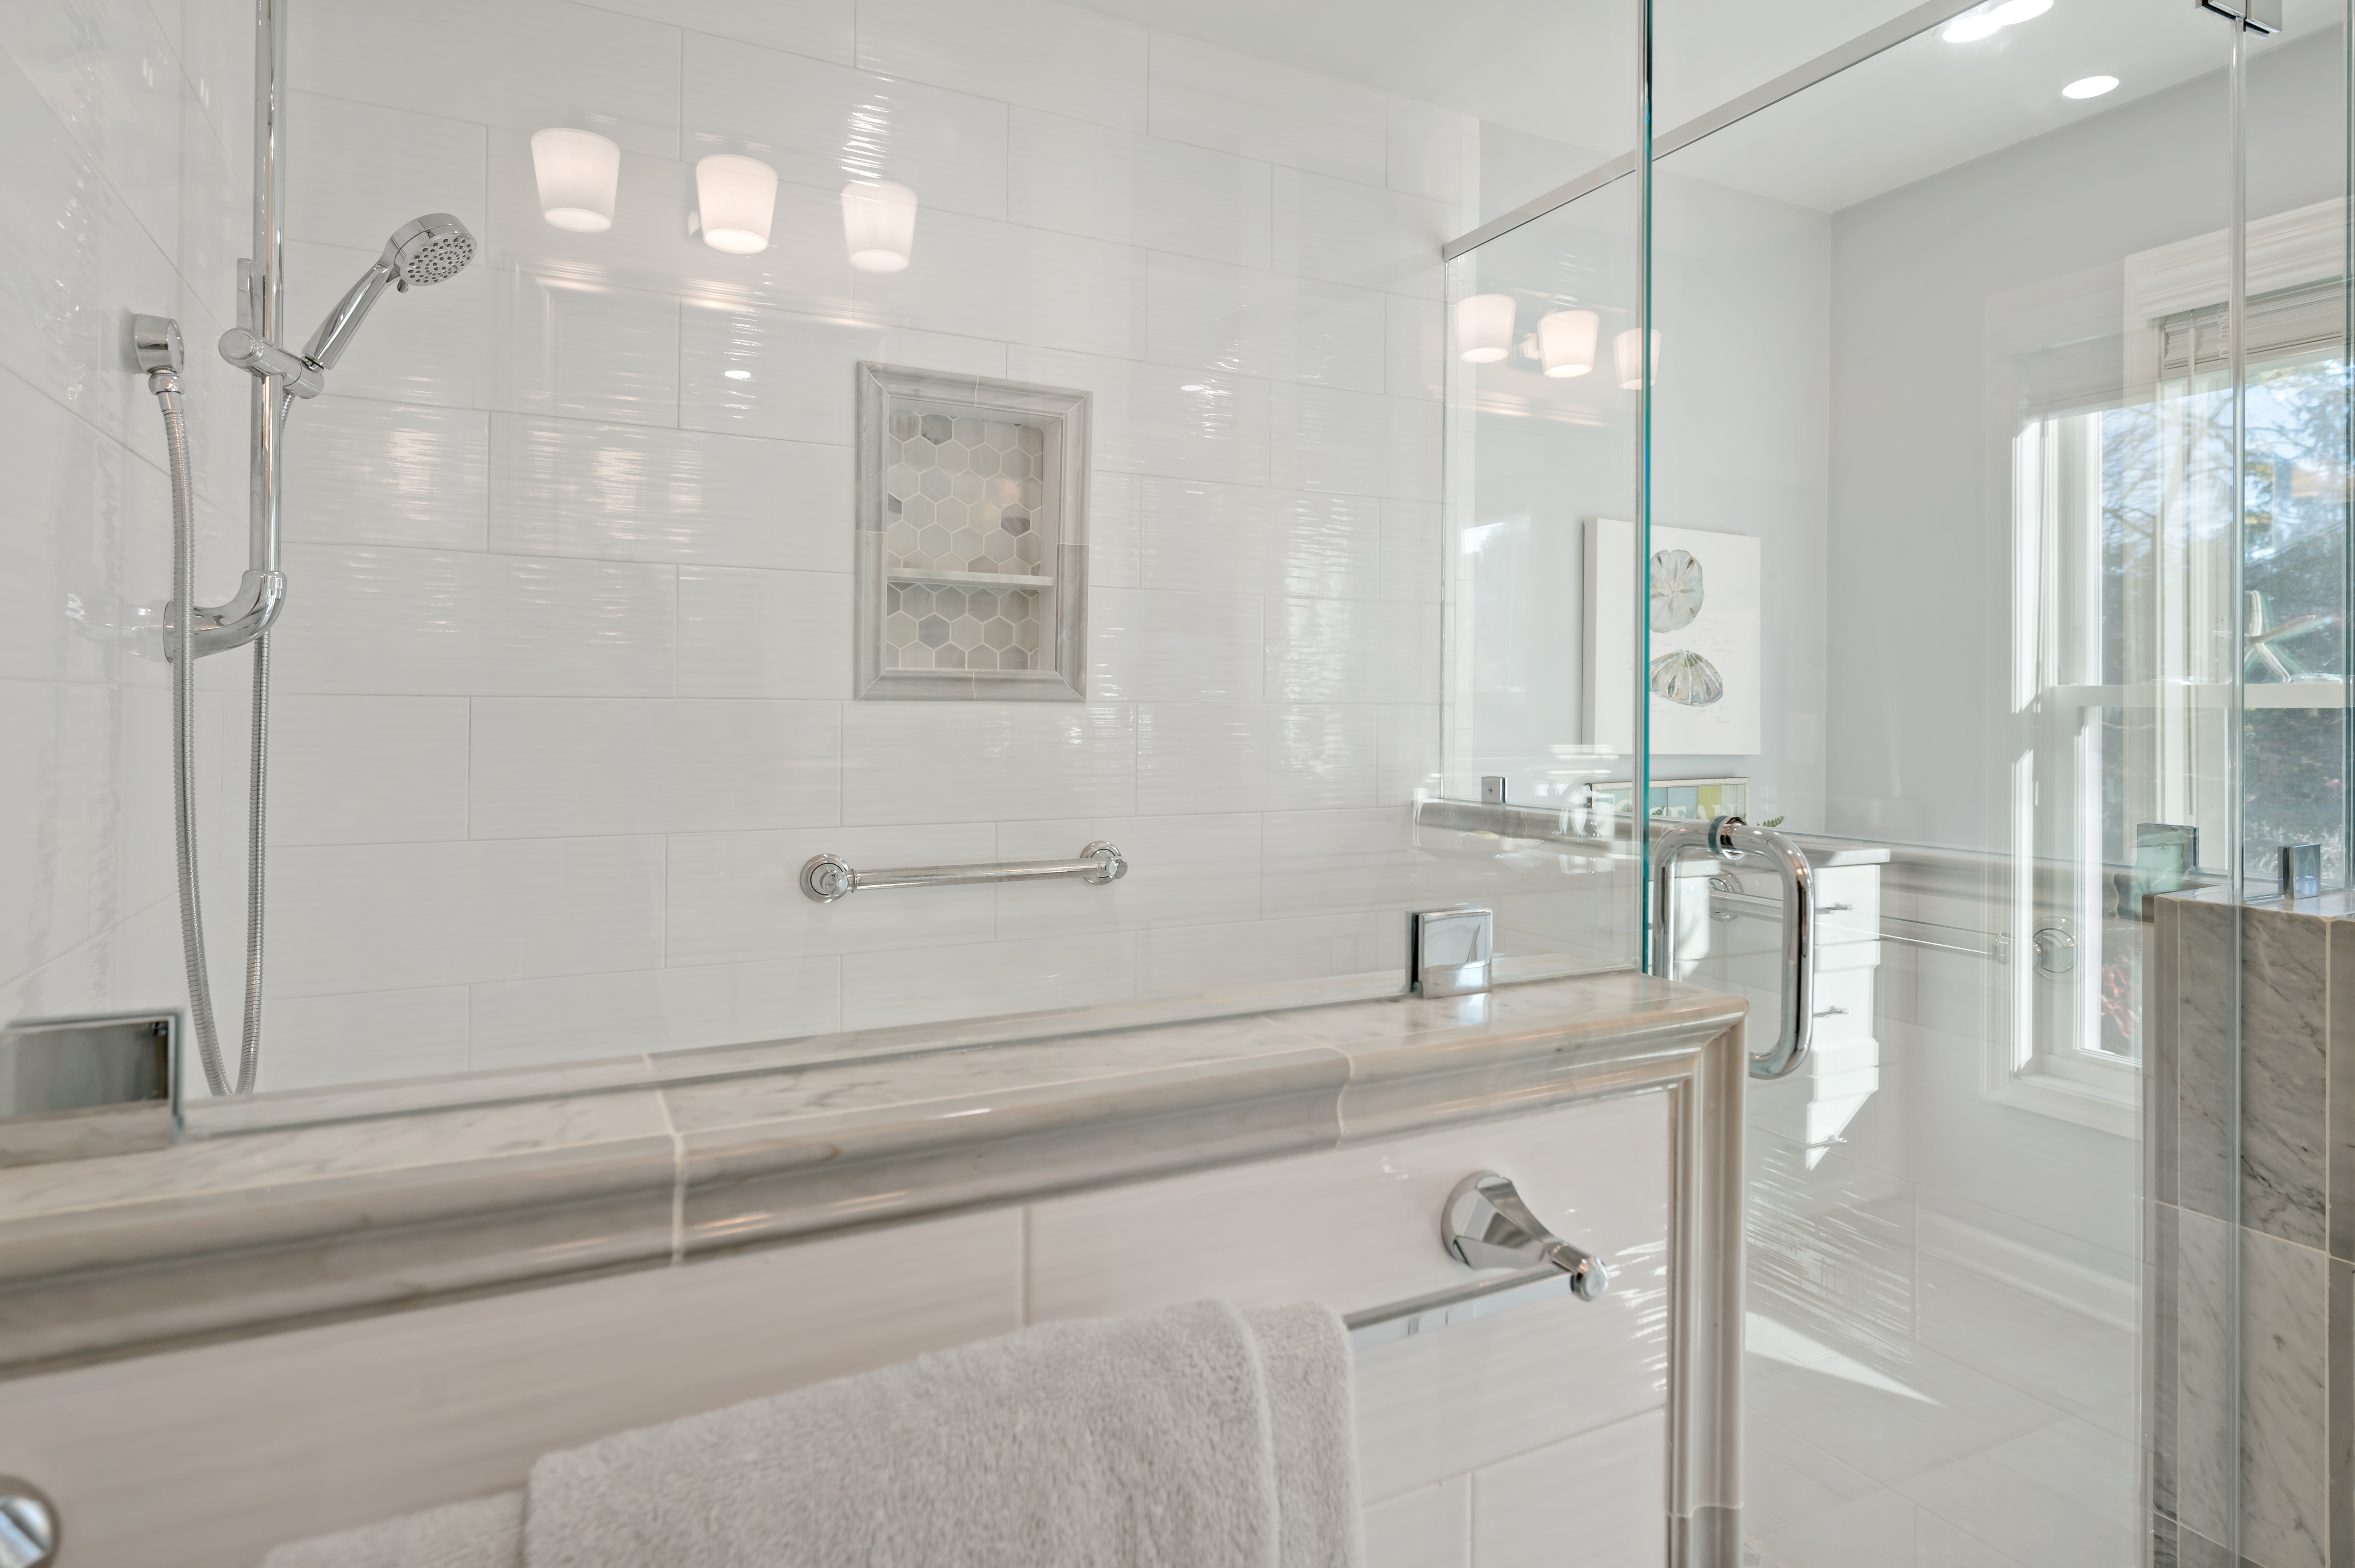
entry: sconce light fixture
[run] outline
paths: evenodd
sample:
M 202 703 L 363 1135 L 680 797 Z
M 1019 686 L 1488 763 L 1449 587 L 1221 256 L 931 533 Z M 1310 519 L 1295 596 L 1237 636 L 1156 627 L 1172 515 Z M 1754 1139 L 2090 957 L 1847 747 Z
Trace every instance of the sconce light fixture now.
M 1638 329 L 1629 329 L 1617 334 L 1614 340 L 1614 365 L 1622 389 L 1639 390 L 1643 383 L 1643 372 L 1640 333 Z M 1653 328 L 1650 336 L 1650 367 L 1653 379 L 1656 385 L 1660 357 L 1661 332 Z
M 730 254 L 748 255 L 765 251 L 770 241 L 778 177 L 773 168 L 758 160 L 737 155 L 719 154 L 701 158 L 695 168 L 703 240 L 713 249 Z
M 855 180 L 842 187 L 840 198 L 849 262 L 857 270 L 877 272 L 892 272 L 905 269 L 910 263 L 918 205 L 917 194 L 905 186 L 890 182 Z
M 585 130 L 560 127 L 539 130 L 531 136 L 531 147 L 540 204 L 545 220 L 553 227 L 573 231 L 595 233 L 610 229 L 614 213 L 621 153 L 617 144 L 602 135 Z
M 1492 363 L 1505 359 L 1511 351 L 1516 313 L 1515 300 L 1508 294 L 1490 293 L 1469 296 L 1458 302 L 1455 308 L 1457 339 L 1461 358 L 1469 363 Z
M 1543 372 L 1549 378 L 1565 379 L 1585 375 L 1593 369 L 1600 324 L 1599 315 L 1590 310 L 1554 311 L 1540 318 L 1538 336 Z

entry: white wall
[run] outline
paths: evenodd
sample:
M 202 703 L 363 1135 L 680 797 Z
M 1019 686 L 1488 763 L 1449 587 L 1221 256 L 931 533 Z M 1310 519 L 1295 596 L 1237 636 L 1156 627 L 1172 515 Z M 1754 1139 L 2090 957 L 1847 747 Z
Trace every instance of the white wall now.
M 1465 117 L 1038 0 L 606 8 L 551 0 L 383 6 L 310 0 L 293 15 L 287 315 L 304 332 L 403 219 L 455 211 L 484 246 L 457 280 L 383 300 L 321 399 L 296 411 L 287 443 L 287 610 L 277 639 L 267 1087 L 393 1076 L 1394 969 L 1403 962 L 1403 909 L 1433 894 L 1401 809 L 1437 760 L 1440 242 L 1472 221 L 1478 128 Z M 54 367 L 42 334 L 2 329 L 47 488 L 0 536 L 39 583 L 95 537 L 73 509 L 123 521 L 103 566 L 60 583 L 91 603 L 161 600 L 167 554 L 154 415 L 91 313 L 182 298 L 208 475 L 239 472 L 244 394 L 210 350 L 245 229 L 243 75 L 183 117 L 137 96 L 181 24 L 118 0 L 96 65 L 61 53 L 81 7 L 44 3 L 14 11 L 10 85 L 38 156 L 0 176 L 22 244 L 51 245 L 59 213 L 113 225 L 103 242 L 7 266 L 11 287 L 66 278 L 47 307 L 79 337 Z M 850 694 L 850 365 L 863 357 L 1088 389 L 1096 395 L 1092 666 L 1084 706 L 855 703 Z M 0 1016 L 176 1003 L 161 669 L 73 640 L 45 586 L 8 676 L 24 716 L 0 812 L 27 874 L 0 891 Z M 1118 888 L 971 889 L 815 909 L 792 878 L 820 849 L 870 864 L 1058 856 L 1111 837 L 1135 868 Z M 206 664 L 219 690 L 207 780 L 216 990 L 235 1009 L 242 654 Z M 559 123 L 595 127 L 625 148 L 619 214 L 607 235 L 564 234 L 538 217 L 527 137 Z M 726 258 L 687 235 L 695 158 L 748 151 L 781 170 L 774 244 L 759 258 Z M 913 267 L 886 278 L 847 267 L 835 193 L 851 173 L 903 180 L 923 199 Z M 204 598 L 226 592 L 244 553 L 237 496 L 206 538 Z M 209 16 L 198 58 L 250 69 L 241 16 Z M 188 175 L 151 196 L 123 153 Z M 175 246 L 196 246 L 201 289 L 170 271 Z
M 2123 312 L 2110 308 L 2127 254 L 2223 228 L 2230 214 L 2224 83 L 2211 75 L 2122 106 L 1839 212 L 1834 224 L 1830 597 L 1837 606 L 1829 657 L 1830 832 L 2008 851 L 2009 802 L 2002 782 L 2021 744 L 2010 718 L 2011 437 L 2016 428 L 2014 356 L 2080 335 L 2115 333 Z M 2254 219 L 2344 194 L 2340 35 L 2334 29 L 2280 45 L 2252 60 L 2249 214 Z
M 161 417 L 127 350 L 132 315 L 176 315 L 183 327 L 202 543 L 201 600 L 226 598 L 244 563 L 246 389 L 211 347 L 229 320 L 236 261 L 247 243 L 250 16 L 235 0 L 68 0 L 0 7 L 0 133 L 10 152 L 0 170 L 0 444 L 9 485 L 0 520 L 0 575 L 10 603 L 0 641 L 0 1020 L 112 1006 L 176 1006 L 182 994 L 174 912 L 168 690 L 159 641 L 130 635 L 169 597 L 171 512 Z M 247 655 L 232 653 L 202 667 L 199 762 L 207 800 L 198 841 L 214 866 L 215 987 L 234 1006 L 242 881 L 231 873 L 243 785 L 237 762 Z

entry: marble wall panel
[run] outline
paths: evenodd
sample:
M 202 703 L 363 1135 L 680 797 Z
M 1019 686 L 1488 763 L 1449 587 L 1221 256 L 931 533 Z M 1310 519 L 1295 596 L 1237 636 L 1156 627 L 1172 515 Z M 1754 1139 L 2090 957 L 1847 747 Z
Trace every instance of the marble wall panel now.
M 2186 899 L 2179 902 L 2179 963 L 2173 972 L 2176 1018 L 2178 1112 L 2178 1200 L 2184 1207 L 2220 1220 L 2233 1213 L 2235 1176 L 2232 1121 L 2236 1091 L 2231 1058 L 2234 1034 L 2229 964 L 2235 936 L 2229 910 L 2223 905 Z
M 2240 1050 L 2241 1224 L 2314 1250 L 2328 1244 L 2325 1083 L 2326 921 L 2276 912 L 2252 911 L 2244 926 Z
M 2265 1568 L 2325 1568 L 2328 1503 L 2326 1473 L 2328 1445 L 2326 1370 L 2328 1345 L 2328 1260 L 2319 1253 L 2243 1226 L 2241 1234 L 2241 1552 Z

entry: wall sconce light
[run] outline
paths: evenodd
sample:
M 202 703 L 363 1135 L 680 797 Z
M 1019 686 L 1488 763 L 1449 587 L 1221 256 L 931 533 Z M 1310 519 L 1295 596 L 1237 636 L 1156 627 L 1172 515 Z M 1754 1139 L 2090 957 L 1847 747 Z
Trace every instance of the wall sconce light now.
M 1455 305 L 1456 328 L 1461 358 L 1469 363 L 1492 363 L 1505 359 L 1511 351 L 1516 312 L 1515 300 L 1508 294 L 1493 293 L 1467 296 Z
M 1589 310 L 1556 311 L 1540 317 L 1538 336 L 1543 372 L 1547 377 L 1561 379 L 1582 376 L 1593 369 L 1600 323 L 1599 314 Z
M 621 154 L 617 144 L 591 131 L 561 127 L 539 130 L 531 136 L 531 147 L 540 204 L 546 222 L 561 229 L 590 233 L 603 232 L 611 228 L 614 212 Z
M 1643 379 L 1639 329 L 1629 329 L 1617 334 L 1614 340 L 1614 364 L 1621 389 L 1640 389 Z M 1660 356 L 1661 332 L 1653 328 L 1650 336 L 1650 356 L 1652 378 L 1656 385 Z
M 887 181 L 852 181 L 842 188 L 840 198 L 849 262 L 857 270 L 877 272 L 892 272 L 905 269 L 910 263 L 918 205 L 917 194 L 905 186 Z
M 747 255 L 765 251 L 770 241 L 778 178 L 774 169 L 758 160 L 737 155 L 718 154 L 707 156 L 697 163 L 696 174 L 702 237 L 709 247 L 730 254 Z

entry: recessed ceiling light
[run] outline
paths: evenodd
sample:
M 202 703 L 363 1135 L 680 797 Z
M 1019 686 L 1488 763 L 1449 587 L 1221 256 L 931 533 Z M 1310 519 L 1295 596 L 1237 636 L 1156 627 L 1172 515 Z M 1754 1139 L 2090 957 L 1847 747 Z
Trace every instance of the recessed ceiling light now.
M 2119 86 L 2119 80 L 2112 76 L 2097 75 L 2078 80 L 2068 84 L 2062 91 L 2064 97 L 2074 100 L 2089 99 L 2107 93 Z
M 724 377 L 730 379 L 746 380 L 751 379 L 751 373 L 748 370 L 738 368 L 733 368 L 723 371 Z

